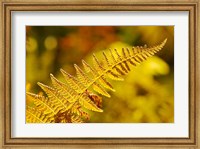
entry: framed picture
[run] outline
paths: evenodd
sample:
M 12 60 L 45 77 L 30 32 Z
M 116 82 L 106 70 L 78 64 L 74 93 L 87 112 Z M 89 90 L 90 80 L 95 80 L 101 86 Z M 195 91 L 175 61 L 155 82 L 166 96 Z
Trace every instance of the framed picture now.
M 199 1 L 156 1 L 139 1 L 135 0 L 125 1 L 96 1 L 56 1 L 29 2 L 25 1 L 1 1 L 3 14 L 2 35 L 3 39 L 1 53 L 2 61 L 2 87 L 1 106 L 3 110 L 1 119 L 2 129 L 2 148 L 29 147 L 44 147 L 57 148 L 61 147 L 80 148 L 86 148 L 90 146 L 94 148 L 164 148 L 199 148 L 199 117 L 199 94 L 198 90 L 199 80 L 198 66 L 199 62 L 199 19 Z

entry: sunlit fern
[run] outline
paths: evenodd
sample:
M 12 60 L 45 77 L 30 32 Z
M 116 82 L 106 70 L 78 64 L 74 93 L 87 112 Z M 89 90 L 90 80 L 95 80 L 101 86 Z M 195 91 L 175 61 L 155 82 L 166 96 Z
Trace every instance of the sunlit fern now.
M 102 104 L 102 98 L 93 92 L 94 91 L 106 97 L 110 97 L 110 95 L 106 90 L 115 91 L 111 84 L 107 80 L 108 78 L 114 80 L 122 81 L 123 80 L 122 76 L 127 74 L 131 70 L 130 65 L 136 66 L 147 59 L 147 58 L 152 56 L 163 48 L 167 40 L 166 38 L 162 43 L 158 45 L 153 47 L 149 47 L 145 46 L 141 47 L 138 46 L 131 49 L 125 48 L 120 49 L 109 50 L 109 52 L 103 52 L 103 60 L 99 61 L 97 57 L 93 53 L 93 66 L 90 65 L 83 60 L 82 61 L 84 71 L 75 64 L 74 66 L 76 70 L 76 76 L 72 76 L 62 69 L 60 70 L 66 80 L 66 84 L 58 80 L 51 74 L 50 75 L 53 86 L 54 87 L 50 87 L 41 83 L 37 83 L 43 90 L 47 95 L 48 97 L 27 92 L 27 98 L 33 102 L 34 106 L 32 107 L 27 105 L 26 112 L 26 122 L 29 123 L 77 123 L 84 122 L 90 119 L 89 114 L 84 111 L 84 108 L 92 111 L 99 112 L 103 112 L 101 102 Z

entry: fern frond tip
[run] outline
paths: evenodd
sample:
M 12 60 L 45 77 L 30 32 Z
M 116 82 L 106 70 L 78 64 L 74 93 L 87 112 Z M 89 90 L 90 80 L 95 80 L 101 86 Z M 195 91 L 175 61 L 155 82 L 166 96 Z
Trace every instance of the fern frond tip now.
M 102 108 L 99 112 L 103 112 Z
M 45 91 L 45 87 L 46 88 L 53 90 L 54 89 L 50 87 L 39 82 L 36 83 Z
M 56 79 L 53 74 L 50 74 L 50 77 L 52 81 L 53 84 L 54 80 L 56 80 Z
M 61 67 L 60 70 L 62 73 L 64 71 Z
M 29 92 L 26 92 L 26 96 L 31 97 L 35 97 L 37 95 Z
M 34 93 L 26 92 L 26 95 L 30 95 Z
M 50 74 L 50 77 L 52 81 L 56 79 L 53 74 Z
M 38 85 L 42 88 L 45 86 L 47 86 L 41 83 L 42 82 L 37 82 L 37 86 Z
M 165 38 L 165 40 L 161 43 L 162 47 L 164 47 L 167 41 L 167 38 Z
M 54 75 L 50 73 L 50 77 L 54 77 Z

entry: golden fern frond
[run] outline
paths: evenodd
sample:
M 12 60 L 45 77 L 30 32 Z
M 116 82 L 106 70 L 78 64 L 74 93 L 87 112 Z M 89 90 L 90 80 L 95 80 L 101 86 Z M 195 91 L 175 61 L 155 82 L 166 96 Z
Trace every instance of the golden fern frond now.
M 93 86 L 93 89 L 99 93 L 105 96 L 110 97 L 110 95 L 101 87 L 104 86 L 105 88 L 110 88 L 112 91 L 112 86 L 107 83 L 103 80 L 105 80 L 104 78 L 110 77 L 111 79 L 118 80 L 122 80 L 121 76 L 125 75 L 130 69 L 129 65 L 133 65 L 136 66 L 145 60 L 149 57 L 152 56 L 163 48 L 167 40 L 166 38 L 162 43 L 156 46 L 148 48 L 146 46 L 142 47 L 133 47 L 130 51 L 127 47 L 126 50 L 122 48 L 122 54 L 118 54 L 120 53 L 115 49 L 115 56 L 112 50 L 110 48 L 110 54 L 111 55 L 103 53 L 105 60 L 105 65 L 102 65 L 94 54 L 93 55 L 93 63 L 94 67 L 90 66 L 86 63 L 83 60 L 83 65 L 86 70 L 86 72 L 90 72 L 92 74 L 93 78 L 89 78 L 87 74 L 82 71 L 81 69 L 76 66 L 76 70 L 78 70 L 77 75 L 77 80 L 84 83 L 84 87 L 86 87 L 82 90 L 81 90 L 80 94 L 84 93 L 89 87 Z M 100 82 L 102 83 L 97 83 Z M 106 83 L 106 87 L 105 86 Z
M 53 86 L 54 87 L 50 87 L 41 83 L 37 83 L 49 97 L 45 97 L 40 95 L 36 95 L 31 93 L 26 94 L 31 97 L 38 110 L 33 110 L 27 107 L 27 122 L 75 122 L 79 123 L 89 119 L 89 114 L 82 109 L 85 108 L 92 111 L 99 112 L 103 112 L 102 107 L 102 98 L 94 93 L 90 90 L 91 88 L 98 93 L 107 97 L 110 97 L 110 94 L 105 90 L 115 91 L 111 84 L 107 80 L 107 78 L 114 80 L 122 81 L 123 80 L 122 76 L 127 74 L 131 69 L 130 65 L 136 66 L 144 61 L 148 58 L 152 56 L 163 48 L 167 40 L 166 38 L 162 43 L 156 46 L 148 48 L 146 45 L 142 47 L 136 46 L 131 49 L 127 48 L 122 48 L 121 51 L 116 49 L 113 50 L 109 49 L 109 53 L 103 52 L 104 61 L 100 61 L 93 53 L 93 66 L 90 65 L 83 60 L 82 61 L 83 66 L 84 70 L 75 64 L 76 76 L 72 76 L 62 69 L 60 70 L 66 80 L 66 84 L 58 80 L 51 74 L 50 75 Z

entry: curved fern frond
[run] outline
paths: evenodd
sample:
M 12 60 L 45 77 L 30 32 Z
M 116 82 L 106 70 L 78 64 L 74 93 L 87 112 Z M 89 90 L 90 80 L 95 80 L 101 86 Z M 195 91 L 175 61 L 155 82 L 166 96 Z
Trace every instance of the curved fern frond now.
M 167 40 L 166 38 L 161 44 L 153 47 L 147 48 L 146 46 L 142 47 L 134 47 L 132 48 L 132 52 L 127 47 L 126 49 L 127 53 L 123 48 L 122 50 L 122 54 L 120 55 L 118 51 L 116 49 L 114 50 L 117 56 L 117 58 L 116 59 L 111 49 L 110 51 L 110 55 L 107 54 L 106 55 L 104 51 L 103 54 L 105 58 L 105 66 L 102 66 L 97 58 L 93 53 L 93 56 L 94 68 L 91 66 L 89 66 L 84 62 L 83 66 L 87 67 L 87 71 L 92 73 L 94 74 L 94 71 L 96 71 L 96 76 L 95 74 L 93 78 L 89 79 L 89 77 L 84 72 L 80 70 L 80 68 L 76 66 L 76 71 L 78 68 L 78 72 L 77 77 L 80 82 L 84 82 L 83 80 L 85 77 L 85 87 L 80 94 L 84 93 L 90 86 L 95 85 L 96 88 L 96 86 L 98 81 L 102 79 L 103 78 L 107 78 L 107 76 L 115 80 L 122 80 L 121 76 L 125 75 L 129 70 L 129 66 L 130 64 L 136 66 L 145 60 L 149 57 L 152 56 L 163 48 Z M 105 93 L 100 89 L 95 88 L 94 90 L 105 96 L 109 97 L 109 94 Z M 81 72 L 82 75 L 78 74 Z M 110 61 L 107 60 L 110 59 Z
M 27 122 L 65 122 L 75 122 L 79 123 L 89 119 L 89 114 L 82 109 L 84 108 L 92 111 L 99 112 L 103 112 L 102 107 L 102 98 L 95 94 L 91 90 L 92 87 L 95 92 L 107 97 L 111 97 L 107 89 L 110 91 L 115 91 L 113 87 L 107 79 L 122 81 L 123 79 L 122 77 L 128 73 L 131 69 L 131 65 L 136 66 L 140 64 L 144 61 L 158 52 L 163 48 L 166 43 L 167 39 L 165 39 L 162 43 L 156 46 L 148 48 L 146 45 L 142 47 L 136 46 L 131 49 L 127 48 L 122 48 L 121 51 L 117 49 L 113 50 L 109 49 L 109 53 L 105 51 L 103 53 L 103 60 L 99 60 L 95 54 L 93 54 L 93 67 L 83 60 L 82 62 L 84 70 L 75 64 L 76 76 L 72 76 L 62 69 L 60 70 L 66 80 L 66 84 L 62 82 L 57 79 L 51 74 L 50 75 L 53 86 L 54 87 L 50 87 L 41 83 L 37 83 L 49 97 L 45 97 L 40 95 L 36 95 L 31 93 L 27 93 L 27 96 L 31 97 L 34 102 L 36 110 L 30 109 L 32 108 L 27 108 L 26 117 L 27 115 Z

